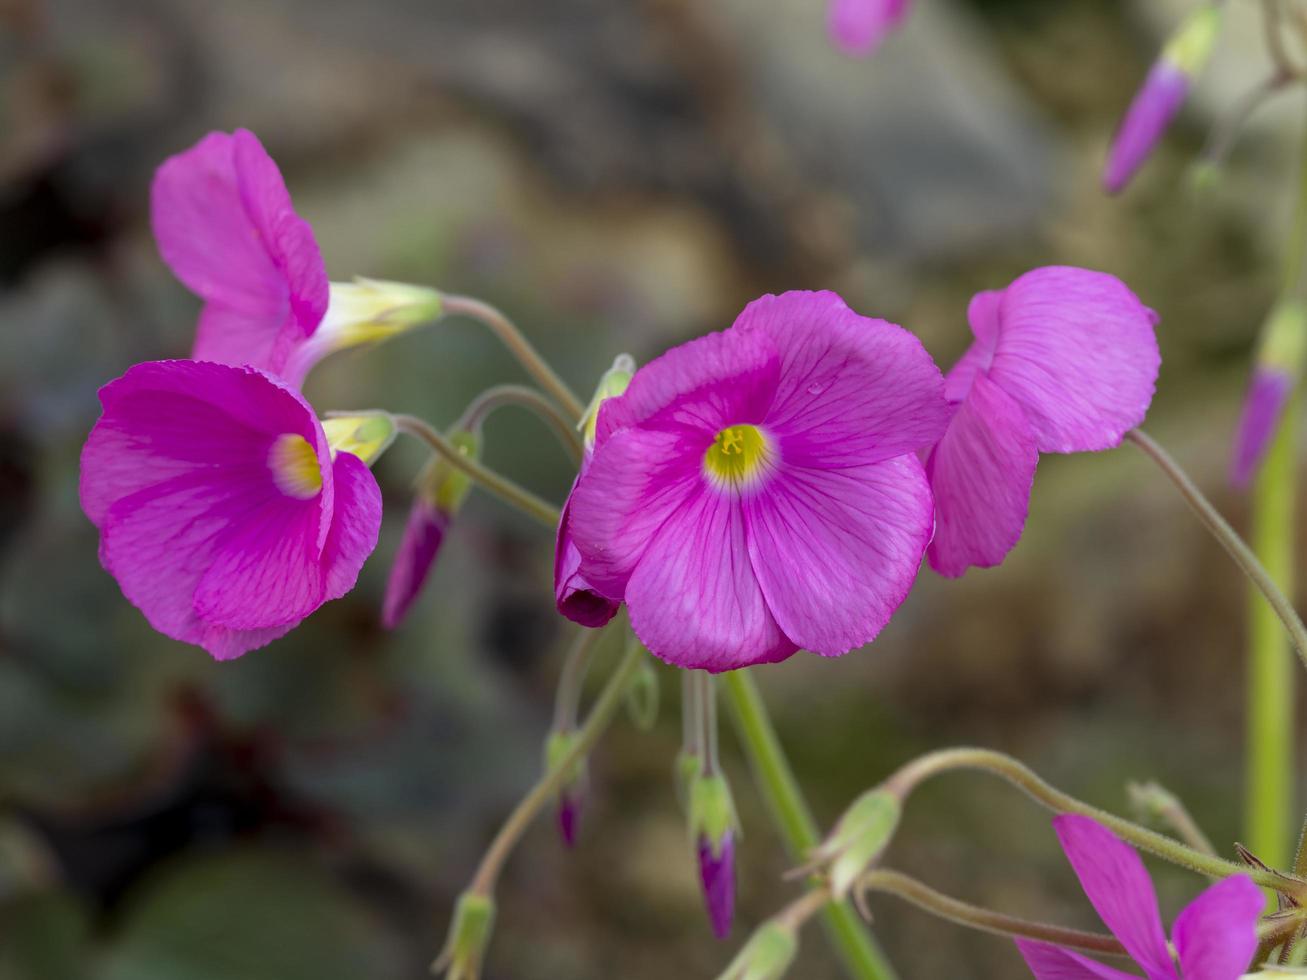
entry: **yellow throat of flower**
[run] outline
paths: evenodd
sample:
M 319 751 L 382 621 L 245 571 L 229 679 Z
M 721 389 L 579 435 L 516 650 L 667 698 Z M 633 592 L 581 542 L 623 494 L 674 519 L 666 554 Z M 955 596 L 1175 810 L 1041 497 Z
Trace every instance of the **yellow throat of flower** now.
M 321 492 L 323 481 L 317 455 L 312 445 L 300 435 L 293 433 L 283 433 L 275 439 L 268 452 L 268 465 L 278 489 L 289 496 L 301 499 L 309 499 Z
M 764 431 L 751 424 L 740 424 L 727 427 L 719 431 L 704 455 L 704 471 L 714 483 L 723 488 L 740 489 L 756 482 L 765 472 L 774 455 L 773 447 Z

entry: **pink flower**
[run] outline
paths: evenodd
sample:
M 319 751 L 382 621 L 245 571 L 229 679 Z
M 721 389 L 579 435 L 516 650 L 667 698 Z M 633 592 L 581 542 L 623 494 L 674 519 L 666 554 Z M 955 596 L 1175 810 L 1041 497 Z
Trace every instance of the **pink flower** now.
M 327 309 L 329 288 L 324 264 L 310 226 L 296 214 L 278 168 L 253 133 L 238 129 L 234 134 L 210 133 L 190 149 L 168 159 L 156 172 L 151 192 L 151 219 L 160 254 L 177 277 L 204 301 L 193 351 L 195 359 L 238 365 L 246 364 L 286 377 L 297 386 L 303 378 L 286 373 L 291 354 L 314 334 Z
M 562 615 L 582 626 L 596 628 L 605 625 L 615 616 L 620 606 L 620 602 L 609 598 L 596 590 L 582 572 L 582 556 L 573 538 L 571 509 L 572 497 L 570 493 L 562 511 L 556 537 L 554 575 L 556 607 Z M 589 465 L 591 454 L 588 450 L 582 463 L 578 479 L 573 485 L 573 491 Z
M 719 671 L 786 659 L 801 647 L 830 657 L 871 641 L 906 597 L 933 526 L 931 496 L 917 453 L 940 437 L 948 415 L 939 371 L 916 339 L 897 326 L 855 314 L 832 292 L 765 296 L 746 307 L 732 328 L 677 347 L 638 370 L 624 396 L 606 401 L 599 412 L 595 456 L 570 496 L 570 529 L 582 557 L 580 571 L 600 595 L 627 602 L 634 631 L 655 655 L 678 666 Z
M 155 629 L 173 638 L 201 646 L 218 659 L 231 659 L 283 635 L 325 602 L 349 591 L 377 539 L 381 511 L 380 492 L 367 466 L 348 452 L 332 453 L 318 419 L 298 392 L 260 370 L 178 359 L 140 364 L 99 390 L 103 411 L 81 452 L 81 507 L 101 532 L 100 561 Z
M 1257 924 L 1263 905 L 1262 893 L 1249 877 L 1238 875 L 1223 880 L 1206 889 L 1181 912 L 1174 925 L 1171 937 L 1179 959 L 1180 975 L 1172 961 L 1151 881 L 1137 853 L 1096 821 L 1076 814 L 1056 817 L 1053 823 L 1063 848 L 1096 912 L 1149 980 L 1228 980 L 1235 980 L 1243 974 L 1258 946 Z M 1022 954 L 1037 980 L 1127 980 L 1135 976 L 1109 967 L 1080 954 L 1062 948 L 1028 940 L 1016 940 Z
M 1157 318 L 1121 281 L 1107 274 L 1069 267 L 1044 267 L 1024 274 L 1004 290 L 976 294 L 967 313 L 976 340 L 946 377 L 946 395 L 954 410 L 951 422 L 926 464 L 936 502 L 936 531 L 928 555 L 931 567 L 945 576 L 958 577 L 970 566 L 988 567 L 998 565 L 1021 537 L 1039 452 L 1097 451 L 1118 445 L 1125 432 L 1142 422 L 1151 401 L 1160 361 L 1154 329 Z
M 908 0 L 831 0 L 828 13 L 828 33 L 833 43 L 848 55 L 865 56 L 873 53 L 887 34 L 899 26 L 908 13 Z

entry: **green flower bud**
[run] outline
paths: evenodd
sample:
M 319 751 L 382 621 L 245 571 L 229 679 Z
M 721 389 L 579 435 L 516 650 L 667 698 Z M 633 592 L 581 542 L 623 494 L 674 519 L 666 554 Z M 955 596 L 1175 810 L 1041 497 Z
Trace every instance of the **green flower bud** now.
M 485 951 L 491 935 L 495 912 L 494 900 L 488 896 L 466 892 L 458 899 L 445 948 L 431 966 L 431 971 L 436 974 L 444 972 L 447 980 L 478 980 Z
M 1205 66 L 1219 36 L 1222 21 L 1222 11 L 1219 5 L 1210 3 L 1195 10 L 1184 19 L 1168 41 L 1160 57 L 1193 79 Z
M 333 454 L 342 451 L 353 454 L 370 467 L 393 442 L 397 431 L 393 418 L 388 413 L 376 411 L 349 414 L 331 413 L 321 424 Z
M 582 417 L 582 421 L 579 427 L 583 434 L 585 446 L 588 453 L 594 447 L 598 414 L 602 402 L 608 398 L 620 396 L 625 392 L 636 370 L 635 360 L 629 354 L 621 354 L 615 359 L 611 368 L 602 376 L 594 394 Z
M 382 340 L 438 318 L 442 312 L 443 301 L 440 292 L 430 288 L 388 281 L 357 277 L 350 283 L 330 283 L 328 309 L 316 333 L 329 340 L 334 350 Z
M 854 802 L 839 820 L 831 833 L 813 853 L 813 863 L 828 865 L 831 892 L 838 898 L 844 898 L 854 883 L 881 855 L 891 840 L 899 822 L 902 807 L 898 796 L 886 789 L 876 788 L 865 793 Z
M 732 797 L 726 779 L 719 774 L 709 775 L 696 774 L 690 785 L 688 821 L 692 846 L 697 846 L 702 837 L 710 844 L 714 856 L 719 856 L 728 833 L 738 830 L 738 823 Z
M 797 954 L 798 946 L 797 937 L 792 929 L 774 920 L 769 920 L 759 927 L 717 980 L 778 980 L 785 975 Z

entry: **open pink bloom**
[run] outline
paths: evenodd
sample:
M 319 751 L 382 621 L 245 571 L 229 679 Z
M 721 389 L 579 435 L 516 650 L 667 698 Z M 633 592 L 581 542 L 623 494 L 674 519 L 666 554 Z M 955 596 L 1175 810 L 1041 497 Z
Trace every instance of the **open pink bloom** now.
M 151 220 L 160 253 L 175 275 L 204 301 L 193 351 L 195 359 L 238 365 L 246 364 L 284 376 L 297 385 L 303 377 L 288 377 L 286 369 L 292 352 L 314 334 L 328 305 L 328 281 L 323 260 L 309 225 L 296 214 L 278 168 L 253 133 L 238 129 L 234 134 L 210 133 L 190 149 L 168 159 L 157 170 L 151 190 Z
M 948 418 L 941 376 L 915 337 L 891 323 L 859 316 L 832 292 L 793 292 L 758 299 L 745 308 L 732 328 L 679 346 L 638 370 L 624 396 L 604 401 L 599 414 L 594 458 L 570 496 L 570 531 L 582 557 L 581 572 L 599 594 L 628 604 L 633 629 L 654 655 L 683 667 L 719 671 L 785 659 L 801 647 L 832 657 L 873 640 L 908 593 L 932 530 L 931 496 L 917 452 L 938 439 Z
M 865 56 L 873 53 L 887 34 L 899 26 L 908 13 L 908 0 L 831 0 L 828 15 L 828 33 L 834 44 L 846 53 L 857 56 Z
M 1168 947 L 1153 885 L 1137 853 L 1096 821 L 1079 815 L 1062 815 L 1053 821 L 1063 848 L 1096 912 L 1149 980 L 1236 980 L 1243 974 L 1258 947 L 1257 924 L 1264 904 L 1261 892 L 1249 877 L 1238 874 L 1210 886 L 1183 910 L 1173 926 L 1172 939 L 1181 969 L 1178 974 Z M 1117 970 L 1068 949 L 1028 940 L 1017 940 L 1017 945 L 1037 980 L 1130 980 L 1138 975 Z
M 217 659 L 231 659 L 283 635 L 322 604 L 349 591 L 377 539 L 381 510 L 379 489 L 366 465 L 348 452 L 332 454 L 319 421 L 299 393 L 260 370 L 179 359 L 139 364 L 99 391 L 103 412 L 90 434 L 81 455 L 80 495 L 83 509 L 101 533 L 100 560 L 155 629 L 176 639 L 202 646 Z
M 936 531 L 928 555 L 931 567 L 945 576 L 961 576 L 969 566 L 997 566 L 1021 537 L 1039 452 L 1095 451 L 1119 445 L 1124 433 L 1142 421 L 1151 402 L 1160 361 L 1154 329 L 1157 318 L 1119 279 L 1107 274 L 1069 267 L 1045 267 L 1023 274 L 1004 290 L 983 292 L 972 299 L 967 315 L 976 340 L 946 377 L 946 395 L 954 411 L 946 433 L 931 452 L 926 463 L 936 503 Z

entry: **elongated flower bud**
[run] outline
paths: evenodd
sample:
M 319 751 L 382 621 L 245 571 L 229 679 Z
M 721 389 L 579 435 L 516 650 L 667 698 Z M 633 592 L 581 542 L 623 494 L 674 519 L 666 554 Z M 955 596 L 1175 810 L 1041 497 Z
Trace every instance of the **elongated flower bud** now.
M 431 967 L 433 973 L 445 973 L 446 980 L 479 980 L 485 951 L 493 928 L 495 909 L 494 900 L 487 896 L 466 892 L 458 899 L 445 947 Z
M 1103 187 L 1109 193 L 1117 193 L 1125 186 L 1145 161 L 1185 100 L 1194 80 L 1206 65 L 1220 30 L 1222 13 L 1218 4 L 1211 3 L 1193 12 L 1181 23 L 1153 65 L 1127 111 L 1113 142 L 1103 177 Z
M 701 887 L 712 930 L 717 939 L 724 939 L 729 935 L 733 921 L 735 894 L 735 875 L 734 860 L 737 823 L 733 802 L 727 782 L 721 775 L 699 775 L 690 789 L 689 827 L 699 869 Z
M 829 882 L 832 893 L 842 899 L 855 882 L 880 856 L 888 845 L 897 827 L 902 807 L 897 795 L 881 787 L 864 792 L 843 814 L 828 837 L 812 852 L 813 864 L 828 866 Z
M 1264 324 L 1258 350 L 1235 439 L 1230 471 L 1231 482 L 1240 489 L 1247 486 L 1261 465 L 1279 424 L 1280 418 L 1301 373 L 1307 335 L 1307 307 L 1299 300 L 1287 300 L 1277 305 Z
M 422 588 L 436 559 L 447 529 L 472 488 L 468 476 L 438 456 L 427 467 L 419 478 L 406 527 L 389 576 L 384 599 L 382 620 L 386 628 L 394 629 L 405 616 Z M 456 431 L 449 434 L 449 440 L 463 455 L 474 458 L 478 457 L 480 440 L 472 432 Z
M 584 756 L 569 766 L 557 798 L 557 823 L 561 839 L 568 848 L 574 847 L 582 813 L 588 793 L 588 767 Z M 575 744 L 579 733 L 570 730 L 565 732 L 556 731 L 550 734 L 545 747 L 545 762 L 547 771 L 552 771 L 560 766 Z
M 333 454 L 343 451 L 353 454 L 369 466 L 373 465 L 376 461 L 394 441 L 397 430 L 393 417 L 383 411 L 347 414 L 331 413 L 322 422 L 323 430 Z
M 785 975 L 797 954 L 798 940 L 794 930 L 785 924 L 774 919 L 763 923 L 753 934 L 739 953 L 716 980 L 779 980 Z

